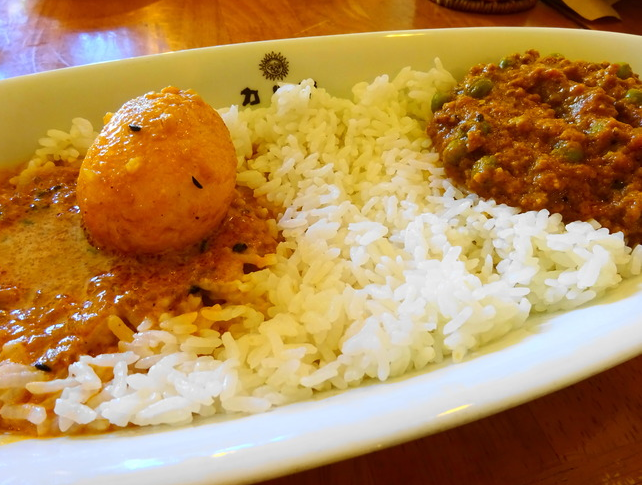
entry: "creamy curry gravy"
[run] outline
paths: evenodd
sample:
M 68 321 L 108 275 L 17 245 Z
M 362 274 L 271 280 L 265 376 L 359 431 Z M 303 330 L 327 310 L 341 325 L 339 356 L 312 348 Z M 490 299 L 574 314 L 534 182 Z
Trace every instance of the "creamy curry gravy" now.
M 157 318 L 164 312 L 180 311 L 189 295 L 201 295 L 206 303 L 233 298 L 230 293 L 217 291 L 217 284 L 237 279 L 263 265 L 262 256 L 274 252 L 277 242 L 276 232 L 268 221 L 274 216 L 247 191 L 238 189 L 228 214 L 215 234 L 189 249 L 159 256 L 122 256 L 98 251 L 87 242 L 77 205 L 75 189 L 78 169 L 66 167 L 57 167 L 38 176 L 30 185 L 16 189 L 9 183 L 6 173 L 0 181 L 0 363 L 4 360 L 35 366 L 52 377 L 66 376 L 68 365 L 84 354 L 94 355 L 117 350 L 117 339 L 107 327 L 107 316 L 117 315 L 133 328 L 146 317 Z

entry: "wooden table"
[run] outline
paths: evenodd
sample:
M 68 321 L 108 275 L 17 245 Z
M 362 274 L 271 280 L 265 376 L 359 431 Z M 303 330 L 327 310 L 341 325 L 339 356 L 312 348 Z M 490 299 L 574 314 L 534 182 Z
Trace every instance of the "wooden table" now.
M 624 20 L 604 19 L 588 23 L 568 10 L 553 8 L 554 0 L 548 0 L 523 13 L 500 15 L 469 14 L 446 9 L 426 0 L 115 0 L 0 0 L 0 79 L 94 62 L 207 46 L 273 39 L 387 30 L 482 26 L 539 26 L 598 29 L 641 34 L 641 2 L 622 0 L 616 5 Z M 369 484 L 505 485 L 568 484 L 632 485 L 641 483 L 641 360 L 640 356 L 568 388 L 482 420 L 434 435 L 351 459 L 265 482 L 264 485 Z

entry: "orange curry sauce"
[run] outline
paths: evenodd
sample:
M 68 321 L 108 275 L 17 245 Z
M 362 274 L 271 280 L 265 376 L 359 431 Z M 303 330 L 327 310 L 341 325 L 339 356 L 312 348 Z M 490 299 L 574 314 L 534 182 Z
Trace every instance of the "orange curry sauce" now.
M 217 284 L 235 280 L 263 265 L 262 256 L 275 252 L 278 237 L 268 221 L 275 216 L 246 190 L 237 189 L 231 207 L 216 233 L 188 249 L 156 256 L 128 256 L 108 254 L 97 250 L 87 241 L 76 200 L 77 168 L 57 167 L 38 176 L 30 185 L 16 189 L 4 174 L 0 179 L 0 361 L 10 361 L 34 366 L 52 377 L 65 377 L 69 365 L 81 355 L 117 351 L 117 339 L 107 326 L 107 316 L 116 315 L 134 329 L 145 317 L 156 318 L 164 312 L 179 311 L 189 295 L 200 294 L 205 304 L 214 303 L 230 296 L 216 293 Z

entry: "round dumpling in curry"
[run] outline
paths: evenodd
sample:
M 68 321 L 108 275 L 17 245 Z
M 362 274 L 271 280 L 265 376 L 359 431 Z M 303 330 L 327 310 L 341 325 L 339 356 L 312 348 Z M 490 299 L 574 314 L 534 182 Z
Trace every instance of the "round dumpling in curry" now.
M 128 254 L 152 254 L 181 249 L 201 241 L 216 229 L 227 211 L 234 193 L 236 177 L 236 154 L 227 128 L 218 113 L 193 91 L 167 87 L 159 92 L 151 92 L 126 102 L 116 113 L 105 116 L 106 124 L 89 150 L 79 173 L 77 189 L 78 203 L 86 230 L 93 245 L 100 249 Z

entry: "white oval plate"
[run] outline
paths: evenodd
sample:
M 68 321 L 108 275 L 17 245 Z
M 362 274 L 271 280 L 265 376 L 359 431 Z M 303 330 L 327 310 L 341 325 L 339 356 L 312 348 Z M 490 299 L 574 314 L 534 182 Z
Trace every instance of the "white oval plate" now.
M 364 453 L 469 422 L 551 392 L 622 362 L 641 352 L 641 285 L 638 279 L 626 282 L 603 299 L 575 311 L 552 315 L 512 334 L 461 363 L 432 367 L 426 372 L 389 382 L 374 384 L 280 408 L 261 415 L 200 421 L 190 427 L 141 429 L 94 437 L 21 440 L 0 445 L 0 484 L 141 484 L 236 484 L 269 478 Z M 36 140 L 50 127 L 68 128 L 72 117 L 83 116 L 100 126 L 102 115 L 141 93 L 171 84 L 196 90 L 215 107 L 268 101 L 277 80 L 297 82 L 310 77 L 333 94 L 348 95 L 350 86 L 385 72 L 393 75 L 404 66 L 427 70 L 438 55 L 447 69 L 459 77 L 474 63 L 495 61 L 512 52 L 535 48 L 544 53 L 558 52 L 574 59 L 628 61 L 636 72 L 641 72 L 641 37 L 579 30 L 506 28 L 463 29 L 390 32 L 264 42 L 199 49 L 60 70 L 0 81 L 0 164 L 5 166 L 27 158 L 36 147 Z

